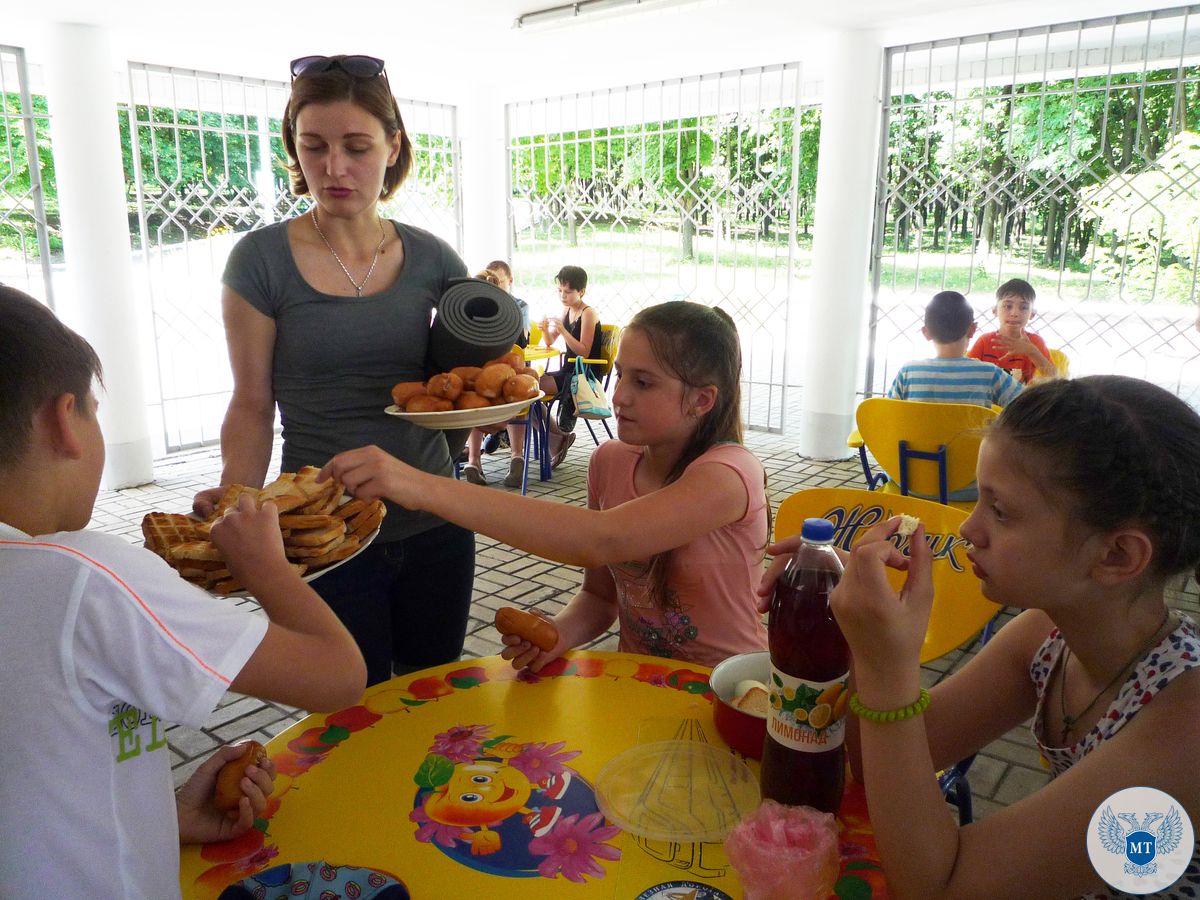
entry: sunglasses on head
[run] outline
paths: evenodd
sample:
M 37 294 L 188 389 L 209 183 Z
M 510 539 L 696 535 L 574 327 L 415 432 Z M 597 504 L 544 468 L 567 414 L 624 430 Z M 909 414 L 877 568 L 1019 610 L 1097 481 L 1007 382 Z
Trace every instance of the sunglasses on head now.
M 373 78 L 383 73 L 385 64 L 382 59 L 364 55 L 339 55 L 329 56 L 314 55 L 297 58 L 289 64 L 292 78 L 323 73 L 331 70 L 336 67 L 357 78 Z

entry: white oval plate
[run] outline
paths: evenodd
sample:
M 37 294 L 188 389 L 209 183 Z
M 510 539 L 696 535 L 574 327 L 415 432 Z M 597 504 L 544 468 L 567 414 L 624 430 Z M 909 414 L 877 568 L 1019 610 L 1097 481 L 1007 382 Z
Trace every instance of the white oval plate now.
M 388 406 L 384 411 L 388 414 L 422 427 L 437 430 L 479 427 L 508 421 L 533 402 L 541 399 L 545 396 L 545 392 L 540 391 L 536 397 L 515 402 L 475 409 L 409 413 L 394 405 Z

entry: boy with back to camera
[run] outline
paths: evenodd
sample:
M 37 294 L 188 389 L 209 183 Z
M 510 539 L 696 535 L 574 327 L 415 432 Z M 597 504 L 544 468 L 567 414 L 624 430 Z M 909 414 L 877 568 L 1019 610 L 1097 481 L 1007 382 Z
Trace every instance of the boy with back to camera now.
M 1013 278 L 1001 285 L 996 292 L 997 303 L 994 310 L 999 326 L 997 331 L 985 333 L 978 338 L 967 353 L 969 357 L 994 364 L 1013 373 L 1023 383 L 1030 383 L 1035 377 L 1052 378 L 1058 374 L 1046 344 L 1037 334 L 1026 330 L 1028 324 L 1036 315 L 1034 308 L 1036 293 L 1031 284 L 1023 279 Z
M 166 720 L 200 728 L 227 690 L 310 710 L 334 710 L 356 703 L 365 685 L 365 665 L 355 643 L 334 614 L 286 563 L 274 503 L 258 509 L 249 495 L 212 528 L 212 538 L 237 576 L 260 601 L 268 618 L 213 597 L 181 579 L 160 557 L 115 536 L 87 531 L 106 455 L 92 384 L 101 378 L 101 364 L 92 347 L 32 297 L 0 285 L 0 538 L 0 835 L 0 896 L 179 898 L 179 843 L 229 839 L 250 829 L 273 787 L 269 760 L 249 768 L 237 810 L 223 814 L 212 801 L 220 765 L 241 755 L 242 747 L 220 747 L 173 796 Z
M 1022 386 L 1007 372 L 993 364 L 967 358 L 965 352 L 969 341 L 975 332 L 974 311 L 964 296 L 956 291 L 942 291 L 932 298 L 926 308 L 922 333 L 936 347 L 936 356 L 930 359 L 906 363 L 898 372 L 887 394 L 888 398 L 929 402 L 961 403 L 985 406 L 1004 406 L 1017 396 Z

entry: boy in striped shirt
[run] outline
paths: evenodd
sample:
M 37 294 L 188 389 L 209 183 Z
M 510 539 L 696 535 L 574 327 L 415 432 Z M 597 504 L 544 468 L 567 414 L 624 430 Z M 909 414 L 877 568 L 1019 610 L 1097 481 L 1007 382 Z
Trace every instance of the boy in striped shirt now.
M 982 362 L 965 356 L 968 344 L 975 332 L 974 311 L 964 296 L 956 291 L 942 291 L 934 296 L 926 307 L 922 334 L 935 345 L 936 354 L 934 358 L 906 363 L 898 372 L 887 394 L 889 398 L 930 402 L 961 403 L 985 406 L 1005 406 L 1021 391 L 1021 384 L 1006 371 L 989 362 Z

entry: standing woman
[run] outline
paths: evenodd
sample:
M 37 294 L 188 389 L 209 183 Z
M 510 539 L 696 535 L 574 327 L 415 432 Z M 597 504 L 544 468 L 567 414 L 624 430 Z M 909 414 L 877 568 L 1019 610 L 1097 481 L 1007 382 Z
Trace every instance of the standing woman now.
M 384 415 L 394 383 L 423 379 L 431 316 L 450 279 L 467 275 L 464 263 L 444 241 L 421 229 L 379 217 L 378 203 L 394 195 L 412 168 L 412 148 L 380 59 L 354 56 L 306 56 L 291 62 L 292 90 L 281 124 L 294 193 L 314 201 L 306 214 L 245 234 L 234 248 L 224 271 L 222 305 L 235 388 L 222 427 L 223 484 L 263 485 L 271 456 L 276 403 L 283 426 L 282 471 L 324 465 L 335 453 L 375 443 L 424 472 L 449 476 L 453 465 L 444 435 Z M 473 581 L 474 535 L 458 526 L 390 504 L 378 539 L 355 559 L 312 583 L 357 640 L 368 665 L 368 684 L 400 672 L 455 660 L 462 651 Z M 221 488 L 197 493 L 193 509 L 202 515 L 211 512 Z

